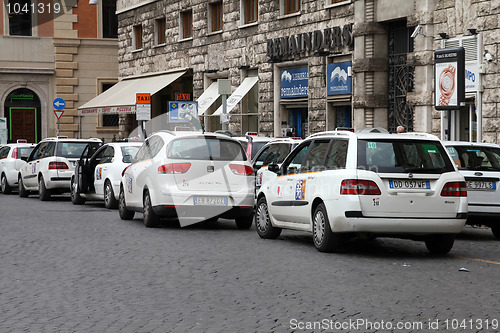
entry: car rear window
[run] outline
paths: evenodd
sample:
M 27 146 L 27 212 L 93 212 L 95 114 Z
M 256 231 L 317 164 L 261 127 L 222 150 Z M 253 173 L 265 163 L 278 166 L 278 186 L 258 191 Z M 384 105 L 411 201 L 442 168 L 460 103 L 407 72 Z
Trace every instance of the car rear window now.
M 241 144 L 235 141 L 217 138 L 203 137 L 197 137 L 195 138 L 183 138 L 173 141 L 169 146 L 167 156 L 168 158 L 177 159 L 207 160 L 230 161 L 236 160 L 241 161 L 247 160 Z
M 437 141 L 417 140 L 368 140 L 358 140 L 358 169 L 363 169 L 381 173 L 438 173 L 450 172 L 455 170 L 451 161 L 441 143 Z
M 97 151 L 102 144 L 99 142 L 59 142 L 57 145 L 56 157 L 57 156 L 68 158 L 80 158 L 84 149 L 87 145 L 91 145 L 90 146 L 89 152 L 93 152 Z
M 447 148 L 454 162 L 460 170 L 472 170 L 495 171 L 500 171 L 500 148 L 475 146 L 451 146 Z
M 21 159 L 23 157 L 28 158 L 32 151 L 33 151 L 34 147 L 19 147 L 18 150 L 18 158 Z
M 137 153 L 138 149 L 139 151 L 140 146 L 122 146 L 121 148 L 122 154 L 123 156 L 128 155 L 130 155 L 133 159 Z

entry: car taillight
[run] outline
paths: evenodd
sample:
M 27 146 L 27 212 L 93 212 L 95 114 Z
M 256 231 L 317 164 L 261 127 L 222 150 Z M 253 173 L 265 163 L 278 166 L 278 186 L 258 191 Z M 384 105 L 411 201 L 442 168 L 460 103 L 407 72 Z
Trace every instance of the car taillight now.
M 69 169 L 68 165 L 64 162 L 50 162 L 48 168 L 50 170 L 54 170 Z
M 340 194 L 345 195 L 380 195 L 381 191 L 375 182 L 368 180 L 347 179 L 342 181 L 340 190 Z
M 441 192 L 441 196 L 464 197 L 468 196 L 467 195 L 466 184 L 465 182 L 449 182 L 444 185 L 444 186 Z
M 252 147 L 253 145 L 251 141 L 250 140 L 247 144 L 246 155 L 248 159 L 251 159 L 252 155 Z
M 252 167 L 246 165 L 234 164 L 229 164 L 229 167 L 234 174 L 239 175 L 244 175 L 249 176 L 254 174 L 254 171 Z
M 17 147 L 16 146 L 13 150 L 12 154 L 12 158 L 14 159 L 18 159 L 19 157 L 19 151 Z
M 170 163 L 172 164 L 167 164 L 159 166 L 158 169 L 158 174 L 181 174 L 185 173 L 190 169 L 191 165 L 191 163 Z
M 122 177 L 123 177 L 126 171 L 131 165 L 129 165 L 125 168 L 124 169 L 122 172 Z

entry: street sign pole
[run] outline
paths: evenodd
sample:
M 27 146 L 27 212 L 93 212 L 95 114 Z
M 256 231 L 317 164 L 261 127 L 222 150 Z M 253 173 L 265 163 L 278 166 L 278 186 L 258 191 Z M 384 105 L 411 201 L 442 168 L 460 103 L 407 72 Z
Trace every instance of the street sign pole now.
M 218 93 L 223 96 L 222 97 L 222 112 L 220 116 L 221 118 L 222 130 L 226 131 L 227 129 L 228 131 L 228 126 L 229 118 L 227 112 L 227 96 L 231 94 L 231 80 L 229 79 L 219 79 L 217 80 L 218 86 Z

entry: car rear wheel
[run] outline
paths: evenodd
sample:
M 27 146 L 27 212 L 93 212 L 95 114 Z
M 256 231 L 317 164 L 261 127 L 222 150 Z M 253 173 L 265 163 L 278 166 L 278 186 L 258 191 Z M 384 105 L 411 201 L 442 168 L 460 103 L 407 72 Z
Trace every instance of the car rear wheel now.
M 495 237 L 495 238 L 500 239 L 500 226 L 498 225 L 496 225 L 491 227 L 492 232 Z
M 18 181 L 18 192 L 19 196 L 25 198 L 29 196 L 29 191 L 25 189 L 22 179 L 22 176 L 19 176 Z
M 39 199 L 42 201 L 46 201 L 50 200 L 51 196 L 51 195 L 50 191 L 46 188 L 43 176 L 40 176 L 39 179 Z
M 144 194 L 143 203 L 143 217 L 144 225 L 149 228 L 153 228 L 158 227 L 159 221 L 160 220 L 159 216 L 154 213 L 152 205 L 150 196 L 148 191 L 147 190 Z
M 12 192 L 12 188 L 8 185 L 7 179 L 5 175 L 6 174 L 2 174 L 1 181 L 1 189 L 3 194 L 10 194 Z
M 105 207 L 109 209 L 116 209 L 118 205 L 118 201 L 116 200 L 115 196 L 111 182 L 107 180 L 104 187 L 104 199 Z
M 125 196 L 123 188 L 121 188 L 119 196 L 119 205 L 118 207 L 119 211 L 119 215 L 122 220 L 132 220 L 135 214 L 135 212 L 127 209 L 125 200 Z
M 251 216 L 245 217 L 236 218 L 235 221 L 236 225 L 238 229 L 249 229 L 252 225 L 254 217 L 252 214 Z
M 323 252 L 335 252 L 339 250 L 341 246 L 341 237 L 339 234 L 332 232 L 327 214 L 326 209 L 323 203 L 321 203 L 315 208 L 313 215 L 313 236 L 314 244 L 318 251 Z
M 448 253 L 452 248 L 454 244 L 455 236 L 453 235 L 446 234 L 444 235 L 433 235 L 426 239 L 425 244 L 427 248 L 430 253 L 436 255 L 440 255 Z
M 255 222 L 258 235 L 262 238 L 267 239 L 274 239 L 278 237 L 281 233 L 282 229 L 277 227 L 272 226 L 268 210 L 267 202 L 265 197 L 261 197 L 257 203 L 257 207 L 255 217 Z
M 78 191 L 77 185 L 74 178 L 71 181 L 71 190 L 70 194 L 71 196 L 71 200 L 74 205 L 82 205 L 84 204 L 86 200 L 82 197 Z

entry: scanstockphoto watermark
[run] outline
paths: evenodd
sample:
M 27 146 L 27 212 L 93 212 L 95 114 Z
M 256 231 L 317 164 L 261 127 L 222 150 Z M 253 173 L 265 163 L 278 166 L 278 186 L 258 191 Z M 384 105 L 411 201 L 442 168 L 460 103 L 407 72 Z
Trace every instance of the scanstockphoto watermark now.
M 426 321 L 397 321 L 371 320 L 359 318 L 357 319 L 351 319 L 342 321 L 330 319 L 324 319 L 317 321 L 302 321 L 295 319 L 291 319 L 289 323 L 289 328 L 293 330 L 316 330 L 340 332 L 343 331 L 360 331 L 364 332 L 371 331 L 384 331 L 403 332 L 430 331 L 438 332 L 442 330 L 450 330 L 467 332 L 480 330 L 489 331 L 487 330 L 496 331 L 500 328 L 500 323 L 498 319 L 430 319 Z

